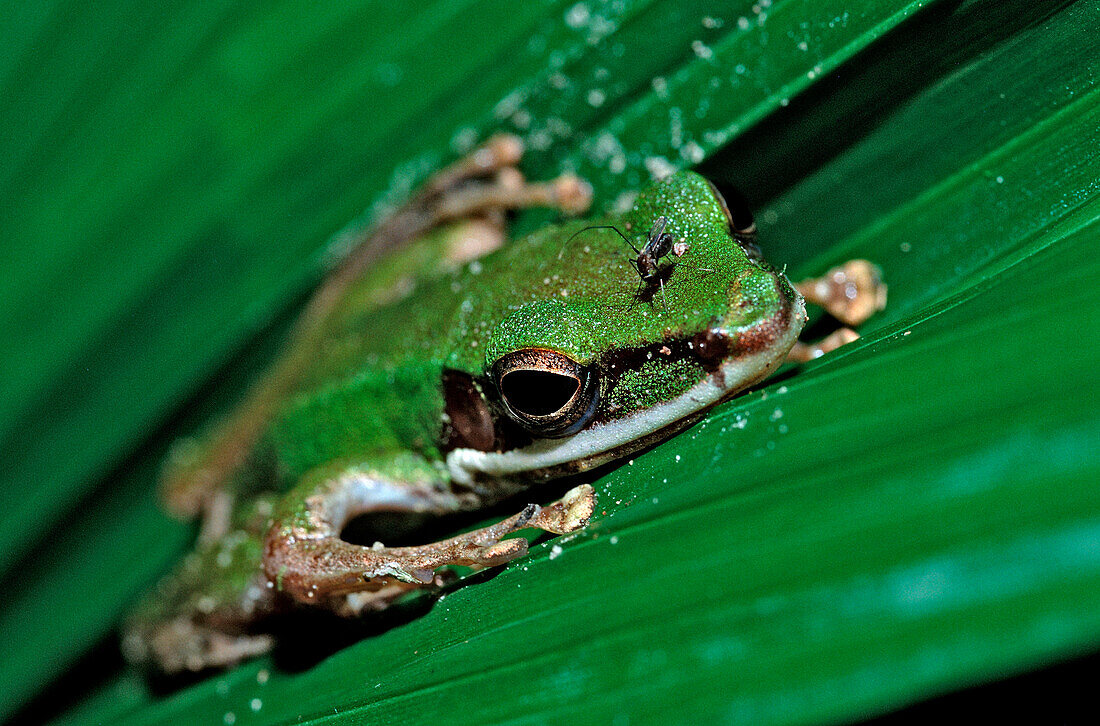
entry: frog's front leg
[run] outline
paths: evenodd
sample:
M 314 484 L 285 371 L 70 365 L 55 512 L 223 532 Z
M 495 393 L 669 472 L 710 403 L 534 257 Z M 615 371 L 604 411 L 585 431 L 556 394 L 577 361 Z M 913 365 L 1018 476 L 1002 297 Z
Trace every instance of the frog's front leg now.
M 361 514 L 381 511 L 445 513 L 472 508 L 477 502 L 445 490 L 437 483 L 423 481 L 415 484 L 393 481 L 376 470 L 352 468 L 320 481 L 310 477 L 290 493 L 275 515 L 264 544 L 264 570 L 276 589 L 303 603 L 321 604 L 343 613 L 361 609 L 363 605 L 348 607 L 347 594 L 374 591 L 386 601 L 406 590 L 436 585 L 436 569 L 449 565 L 496 566 L 526 554 L 527 540 L 520 538 L 503 540 L 504 535 L 532 527 L 559 534 L 584 528 L 595 507 L 594 491 L 587 485 L 578 486 L 559 501 L 544 507 L 530 503 L 519 513 L 497 524 L 430 544 L 409 547 L 361 546 L 342 541 L 340 534 L 347 522 Z

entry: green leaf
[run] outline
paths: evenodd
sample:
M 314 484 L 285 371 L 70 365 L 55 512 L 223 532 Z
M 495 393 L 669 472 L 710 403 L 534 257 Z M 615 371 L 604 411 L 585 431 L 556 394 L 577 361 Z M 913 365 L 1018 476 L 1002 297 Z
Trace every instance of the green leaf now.
M 1100 640 L 1100 503 L 1095 382 L 1100 177 L 1097 6 L 1089 3 L 851 2 L 650 2 L 438 3 L 426 12 L 389 4 L 167 7 L 37 5 L 2 11 L 17 40 L 0 52 L 0 83 L 6 98 L 0 218 L 13 259 L 0 282 L 8 374 L 0 389 L 0 448 L 10 473 L 0 493 L 5 602 L 0 608 L 0 649 L 7 654 L 0 712 L 8 715 L 106 636 L 128 604 L 177 554 L 189 534 L 154 511 L 154 467 L 169 439 L 230 402 L 270 353 L 280 322 L 324 266 L 324 243 L 349 220 L 361 224 L 469 142 L 503 127 L 526 135 L 532 177 L 572 167 L 592 180 L 605 207 L 657 169 L 691 165 L 742 190 L 756 208 L 766 253 L 798 278 L 854 255 L 878 261 L 890 282 L 890 306 L 863 329 L 864 339 L 716 410 L 700 425 L 598 479 L 602 513 L 586 532 L 448 594 L 426 614 L 296 672 L 262 659 L 167 697 L 153 697 L 133 674 L 114 675 L 70 719 L 140 722 L 425 721 L 741 721 L 847 720 L 1095 648 Z M 187 417 L 164 422 L 232 357 L 231 377 L 202 391 Z M 69 678 L 61 698 L 80 696 Z M 245 348 L 268 325 L 263 344 Z

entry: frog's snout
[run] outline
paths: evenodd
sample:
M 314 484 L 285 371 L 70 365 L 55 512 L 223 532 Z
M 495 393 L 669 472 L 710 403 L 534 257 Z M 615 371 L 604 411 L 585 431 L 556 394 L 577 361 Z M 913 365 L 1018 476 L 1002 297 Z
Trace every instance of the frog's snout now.
M 772 352 L 772 357 L 781 362 L 796 341 L 807 319 L 804 299 L 782 273 L 776 272 L 774 276 L 776 308 L 772 314 L 747 327 L 740 328 L 734 337 L 736 339 L 728 343 L 725 358 L 743 358 Z M 739 311 L 731 309 L 731 314 L 736 315 Z

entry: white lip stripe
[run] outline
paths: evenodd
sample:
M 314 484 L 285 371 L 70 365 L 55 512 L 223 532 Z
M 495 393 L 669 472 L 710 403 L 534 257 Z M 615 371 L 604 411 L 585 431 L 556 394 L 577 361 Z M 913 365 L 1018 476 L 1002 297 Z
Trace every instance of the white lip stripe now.
M 776 350 L 784 356 L 796 340 L 802 326 L 796 322 L 805 319 L 805 307 L 801 296 L 796 295 L 791 307 L 791 317 L 781 338 L 771 348 L 752 355 L 723 363 L 721 367 L 722 376 L 710 375 L 677 398 L 634 415 L 585 430 L 565 439 L 541 439 L 526 447 L 506 452 L 485 452 L 467 448 L 453 450 L 447 456 L 446 462 L 454 481 L 460 484 L 471 484 L 475 472 L 499 477 L 547 468 L 597 455 L 649 435 L 719 401 L 732 387 L 717 384 L 716 378 L 731 382 L 736 387 L 759 376 L 776 362 Z

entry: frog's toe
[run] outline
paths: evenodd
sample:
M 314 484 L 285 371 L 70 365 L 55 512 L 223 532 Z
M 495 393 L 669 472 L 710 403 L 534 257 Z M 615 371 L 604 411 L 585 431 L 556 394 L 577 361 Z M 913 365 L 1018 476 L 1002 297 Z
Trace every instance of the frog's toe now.
M 563 174 L 552 182 L 552 187 L 555 205 L 566 213 L 576 215 L 587 211 L 591 205 L 593 197 L 593 188 L 587 181 L 573 174 Z
M 860 339 L 859 334 L 849 328 L 840 328 L 825 338 L 815 343 L 805 343 L 801 341 L 797 341 L 788 353 L 787 361 L 794 363 L 803 363 L 813 360 L 842 346 Z
M 590 485 L 584 484 L 572 489 L 560 500 L 548 506 L 541 508 L 528 525 L 553 533 L 562 534 L 576 531 L 586 527 L 595 508 L 595 494 L 593 489 Z
M 831 269 L 822 277 L 804 280 L 796 284 L 796 288 L 809 302 L 822 306 L 832 315 L 846 325 L 857 326 L 885 307 L 887 295 L 887 286 L 883 280 L 882 269 L 867 260 L 855 259 Z

